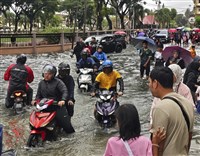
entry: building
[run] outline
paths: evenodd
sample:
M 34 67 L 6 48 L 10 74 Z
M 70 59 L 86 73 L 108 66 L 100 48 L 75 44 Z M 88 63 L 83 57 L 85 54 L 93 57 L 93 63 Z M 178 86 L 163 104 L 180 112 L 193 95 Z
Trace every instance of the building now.
M 200 0 L 193 0 L 194 2 L 194 12 L 195 16 L 200 16 Z

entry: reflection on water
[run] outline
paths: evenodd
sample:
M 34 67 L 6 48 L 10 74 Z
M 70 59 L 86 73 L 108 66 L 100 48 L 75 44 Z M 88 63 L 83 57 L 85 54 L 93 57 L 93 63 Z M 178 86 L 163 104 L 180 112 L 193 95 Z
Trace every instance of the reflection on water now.
M 78 91 L 76 85 L 75 95 L 76 99 L 75 112 L 72 122 L 76 131 L 76 133 L 70 135 L 62 134 L 58 140 L 58 141 L 45 143 L 45 149 L 31 149 L 27 150 L 25 147 L 29 134 L 29 115 L 32 109 L 28 109 L 23 115 L 13 116 L 12 112 L 4 108 L 4 99 L 6 94 L 7 84 L 2 80 L 3 74 L 9 64 L 15 63 L 15 56 L 1 56 L 0 69 L 0 77 L 1 75 L 0 83 L 1 87 L 0 88 L 0 123 L 4 123 L 4 149 L 8 149 L 13 148 L 17 149 L 19 155 L 28 155 L 35 156 L 39 154 L 43 156 L 66 155 L 71 156 L 96 155 L 94 156 L 103 155 L 108 138 L 114 135 L 117 135 L 115 128 L 110 129 L 106 132 L 103 132 L 93 118 L 93 111 L 96 98 L 92 98 L 87 94 L 82 94 Z M 139 75 L 139 65 L 137 52 L 131 47 L 128 47 L 128 49 L 118 54 L 109 54 L 111 59 L 114 63 L 114 67 L 123 75 L 125 86 L 125 94 L 119 98 L 120 103 L 131 103 L 135 104 L 139 112 L 142 129 L 142 134 L 149 136 L 148 128 L 149 126 L 149 112 L 151 105 L 152 97 L 148 89 L 147 81 L 140 80 Z M 28 56 L 27 64 L 33 69 L 35 76 L 34 82 L 30 85 L 34 90 L 34 96 L 39 82 L 42 77 L 41 72 L 42 67 L 47 63 L 51 62 L 57 66 L 60 62 L 65 61 L 71 65 L 72 69 L 71 73 L 76 81 L 77 76 L 75 69 L 75 58 L 71 59 L 68 53 L 64 53 L 60 54 L 44 54 L 37 57 L 32 56 Z M 191 155 L 197 155 L 200 151 L 200 115 L 195 115 L 195 124 L 191 150 Z

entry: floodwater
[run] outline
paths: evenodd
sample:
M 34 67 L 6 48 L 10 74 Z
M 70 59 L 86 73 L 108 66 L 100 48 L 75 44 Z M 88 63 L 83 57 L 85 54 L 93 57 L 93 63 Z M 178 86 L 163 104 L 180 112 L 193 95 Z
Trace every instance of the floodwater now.
M 76 100 L 74 117 L 72 119 L 72 123 L 76 131 L 75 133 L 70 135 L 62 134 L 57 141 L 51 142 L 46 142 L 45 146 L 44 148 L 30 149 L 25 148 L 26 143 L 29 135 L 29 115 L 33 108 L 29 109 L 23 114 L 15 116 L 13 115 L 12 111 L 8 110 L 4 107 L 4 100 L 6 93 L 8 83 L 3 80 L 3 74 L 9 64 L 15 63 L 16 57 L 14 56 L 1 56 L 0 69 L 0 110 L 0 121 L 4 126 L 4 139 L 3 137 L 4 150 L 11 149 L 16 149 L 19 156 L 35 156 L 39 155 L 46 156 L 56 156 L 54 155 L 63 156 L 67 155 L 70 156 L 98 156 L 103 155 L 106 145 L 107 140 L 112 136 L 117 135 L 116 129 L 112 128 L 107 133 L 103 132 L 93 118 L 93 111 L 96 98 L 91 98 L 88 93 L 80 93 L 76 84 L 75 95 Z M 149 113 L 152 101 L 152 97 L 150 92 L 148 89 L 147 81 L 144 81 L 139 78 L 139 58 L 136 51 L 132 46 L 128 46 L 128 48 L 121 53 L 117 54 L 118 53 L 109 54 L 110 58 L 114 64 L 114 68 L 118 70 L 122 75 L 124 79 L 125 88 L 124 95 L 118 99 L 121 104 L 129 103 L 134 104 L 137 108 L 139 113 L 142 131 L 142 135 L 149 136 L 148 127 L 149 129 Z M 68 62 L 72 67 L 71 73 L 76 82 L 77 75 L 75 71 L 75 58 L 70 58 L 70 52 L 64 52 L 66 53 L 52 54 L 44 54 L 36 56 L 28 56 L 27 64 L 33 69 L 35 76 L 34 82 L 30 84 L 34 91 L 34 97 L 39 82 L 42 78 L 41 70 L 44 65 L 50 62 L 57 66 L 62 61 Z M 194 131 L 190 155 L 198 155 L 200 151 L 200 115 L 195 114 L 195 122 Z

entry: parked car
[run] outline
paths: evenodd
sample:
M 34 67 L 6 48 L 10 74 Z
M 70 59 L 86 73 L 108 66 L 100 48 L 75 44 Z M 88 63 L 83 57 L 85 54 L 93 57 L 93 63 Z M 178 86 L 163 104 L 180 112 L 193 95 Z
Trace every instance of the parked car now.
M 89 37 L 85 40 L 85 44 L 87 41 L 90 45 L 90 43 L 92 39 L 92 37 L 95 37 L 97 42 L 97 45 L 101 45 L 103 46 L 103 50 L 105 53 L 114 52 L 114 51 L 118 53 L 119 53 L 124 49 L 126 48 L 126 44 L 125 37 L 121 35 L 111 34 L 104 34 L 102 35 L 91 36 Z
M 153 36 L 154 41 L 156 39 L 160 39 L 161 42 L 165 43 L 169 43 L 170 42 L 170 38 L 169 33 L 167 29 L 159 29 L 161 30 L 157 30 L 157 31 Z

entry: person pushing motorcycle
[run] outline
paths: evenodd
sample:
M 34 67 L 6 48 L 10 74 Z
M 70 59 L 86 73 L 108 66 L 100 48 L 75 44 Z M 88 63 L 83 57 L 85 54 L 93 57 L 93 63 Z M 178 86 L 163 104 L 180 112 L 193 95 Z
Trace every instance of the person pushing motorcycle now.
M 44 79 L 40 81 L 38 87 L 36 97 L 34 101 L 32 101 L 32 105 L 35 105 L 37 101 L 39 101 L 45 98 L 50 99 L 54 99 L 52 100 L 58 101 L 58 106 L 52 106 L 49 111 L 55 111 L 56 109 L 56 121 L 60 127 L 62 127 L 66 133 L 71 133 L 75 132 L 75 131 L 71 124 L 70 119 L 67 112 L 66 107 L 62 107 L 67 99 L 67 89 L 64 83 L 59 79 L 55 77 L 57 72 L 57 71 L 56 67 L 50 64 L 48 64 L 43 67 L 42 75 L 44 78 Z
M 68 112 L 69 116 L 72 117 L 74 113 L 74 105 L 75 101 L 74 96 L 74 89 L 75 85 L 73 77 L 70 74 L 70 65 L 66 63 L 62 62 L 58 65 L 58 73 L 57 78 L 58 78 L 63 81 L 67 88 L 68 92 L 66 107 Z
M 33 89 L 27 84 L 30 83 L 34 80 L 34 75 L 32 70 L 29 66 L 25 65 L 27 59 L 26 55 L 22 54 L 18 56 L 17 57 L 16 64 L 11 64 L 7 69 L 4 74 L 4 79 L 5 81 L 9 81 L 9 85 L 8 87 L 6 100 L 5 105 L 7 108 L 11 108 L 13 106 L 14 102 L 10 97 L 13 92 L 17 90 L 22 90 L 26 92 L 27 94 L 27 105 L 30 105 L 32 100 L 33 93 Z

